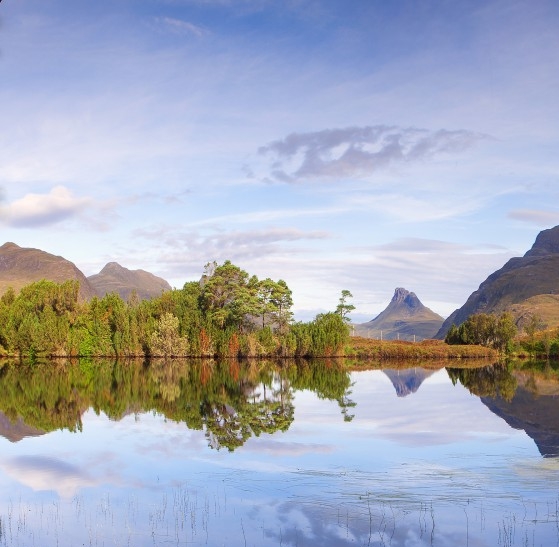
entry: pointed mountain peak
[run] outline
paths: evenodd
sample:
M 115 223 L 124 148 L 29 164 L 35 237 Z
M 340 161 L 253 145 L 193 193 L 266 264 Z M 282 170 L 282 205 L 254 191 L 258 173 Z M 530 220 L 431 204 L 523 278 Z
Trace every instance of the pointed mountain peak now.
M 381 337 L 386 340 L 393 339 L 412 340 L 430 338 L 437 332 L 443 322 L 443 318 L 422 304 L 416 294 L 398 286 L 394 292 L 392 299 L 386 308 L 374 319 L 366 323 L 358 325 L 356 331 L 359 335 Z
M 393 304 L 401 304 L 411 309 L 418 308 L 422 307 L 423 305 L 418 298 L 415 293 L 409 291 L 404 288 L 399 287 L 395 289 L 394 295 L 391 302 Z
M 405 299 L 410 293 L 409 291 L 404 288 L 400 287 L 398 287 L 397 289 L 396 287 L 392 300 L 392 302 L 403 302 Z

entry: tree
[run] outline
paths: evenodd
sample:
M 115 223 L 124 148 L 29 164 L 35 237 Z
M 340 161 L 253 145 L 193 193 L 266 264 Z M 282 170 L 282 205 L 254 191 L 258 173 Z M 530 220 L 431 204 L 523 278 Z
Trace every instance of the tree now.
M 292 316 L 291 308 L 293 304 L 292 296 L 292 292 L 289 288 L 284 280 L 280 279 L 275 285 L 272 293 L 272 297 L 271 301 L 276 308 L 274 312 L 276 320 L 278 324 L 280 332 L 283 332 L 290 321 Z
M 150 340 L 150 350 L 152 356 L 166 357 L 179 356 L 185 356 L 188 352 L 188 342 L 186 338 L 180 336 L 179 331 L 179 319 L 170 313 L 165 313 L 158 321 L 156 330 L 152 334 Z
M 498 350 L 508 352 L 510 344 L 518 332 L 513 317 L 509 312 L 503 312 L 496 321 L 494 348 Z
M 336 309 L 336 313 L 340 315 L 344 321 L 349 322 L 350 320 L 348 314 L 355 309 L 355 306 L 349 303 L 348 304 L 348 299 L 354 297 L 349 290 L 342 290 L 340 300 L 339 298 L 339 303 Z
M 531 352 L 536 352 L 536 332 L 543 330 L 545 326 L 540 316 L 535 314 L 531 314 L 527 322 L 524 326 L 524 331 L 528 337 L 529 343 L 529 347 Z
M 256 295 L 258 281 L 255 275 L 250 279 L 248 273 L 227 260 L 219 267 L 215 261 L 206 265 L 204 274 L 201 281 L 202 287 L 201 301 L 203 309 L 212 321 L 221 328 L 228 326 L 233 326 L 241 328 L 247 315 L 255 316 L 260 315 Z
M 291 315 L 290 309 L 293 303 L 292 298 L 292 293 L 285 281 L 280 279 L 277 283 L 268 277 L 258 283 L 258 287 L 257 294 L 259 310 L 262 317 L 262 328 L 266 327 L 266 318 L 276 325 L 281 332 L 283 332 L 290 319 Z

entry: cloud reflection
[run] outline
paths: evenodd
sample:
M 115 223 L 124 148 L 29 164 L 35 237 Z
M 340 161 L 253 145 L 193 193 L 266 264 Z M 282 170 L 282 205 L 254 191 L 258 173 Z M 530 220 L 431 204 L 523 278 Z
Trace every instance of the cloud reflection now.
M 57 458 L 38 456 L 18 456 L 0 463 L 0 467 L 13 479 L 27 486 L 36 491 L 54 491 L 64 498 L 71 498 L 83 487 L 97 486 L 97 481 L 79 467 Z

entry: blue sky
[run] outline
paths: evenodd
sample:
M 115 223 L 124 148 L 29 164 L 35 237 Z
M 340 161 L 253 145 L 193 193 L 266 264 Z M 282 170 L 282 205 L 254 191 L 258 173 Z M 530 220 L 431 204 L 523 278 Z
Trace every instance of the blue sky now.
M 413 290 L 424 303 L 445 317 L 462 304 L 487 276 L 511 258 L 527 251 L 540 230 L 559 224 L 559 4 L 555 1 L 413 1 L 339 0 L 96 0 L 4 0 L 0 5 L 0 171 L 2 240 L 64 256 L 90 276 L 114 259 L 129 269 L 143 268 L 167 279 L 175 288 L 200 276 L 206 262 L 230 260 L 259 277 L 284 278 L 293 291 L 296 316 L 302 320 L 335 308 L 342 288 L 353 292 L 354 322 L 370 320 L 388 304 L 396 286 Z

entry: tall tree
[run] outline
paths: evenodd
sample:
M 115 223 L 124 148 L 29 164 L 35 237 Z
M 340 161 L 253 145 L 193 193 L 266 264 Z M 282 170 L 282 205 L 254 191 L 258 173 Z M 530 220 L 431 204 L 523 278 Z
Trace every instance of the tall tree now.
M 349 322 L 349 316 L 348 318 L 349 313 L 355 309 L 355 306 L 348 302 L 348 298 L 353 298 L 353 296 L 349 290 L 345 289 L 342 290 L 338 305 L 336 309 L 336 313 L 340 315 L 344 321 Z

